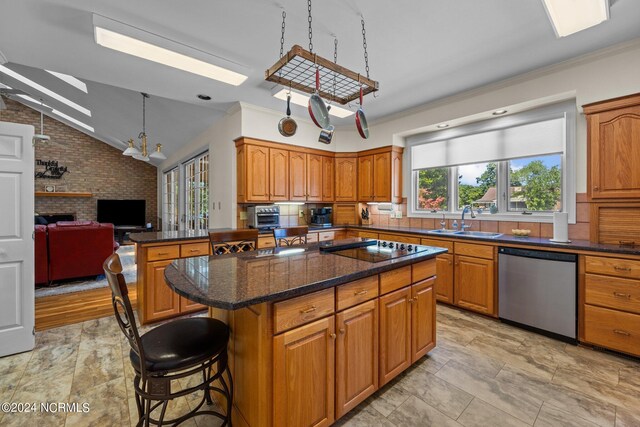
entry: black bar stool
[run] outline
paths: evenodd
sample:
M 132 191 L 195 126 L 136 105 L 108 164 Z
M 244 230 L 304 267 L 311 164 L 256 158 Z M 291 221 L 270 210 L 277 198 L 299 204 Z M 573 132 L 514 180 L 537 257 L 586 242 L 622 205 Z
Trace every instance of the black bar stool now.
M 223 420 L 222 426 L 230 426 L 233 394 L 233 384 L 228 365 L 227 345 L 229 338 L 229 328 L 223 322 L 210 318 L 200 317 L 179 319 L 160 325 L 140 337 L 128 295 L 127 285 L 122 274 L 122 266 L 118 254 L 113 254 L 104 262 L 103 267 L 112 292 L 112 301 L 117 322 L 131 345 L 130 359 L 135 372 L 134 384 L 136 403 L 139 416 L 137 426 L 161 425 L 177 425 L 190 418 L 200 415 L 213 415 Z M 169 400 L 203 390 L 203 398 L 193 410 L 175 419 L 164 420 Z M 178 392 L 171 392 L 171 382 L 175 380 L 193 375 L 200 372 L 203 379 L 201 383 Z M 219 393 L 226 398 L 226 415 L 212 410 L 199 410 L 205 404 L 212 405 L 211 390 Z M 159 418 L 152 418 L 151 413 L 160 407 Z M 217 379 L 222 388 L 212 385 Z M 228 384 L 223 375 L 225 371 L 228 376 Z
M 308 226 L 299 226 L 297 227 L 281 228 L 277 228 L 273 230 L 273 234 L 276 245 L 276 247 L 297 245 L 302 244 L 306 244 L 307 242 Z

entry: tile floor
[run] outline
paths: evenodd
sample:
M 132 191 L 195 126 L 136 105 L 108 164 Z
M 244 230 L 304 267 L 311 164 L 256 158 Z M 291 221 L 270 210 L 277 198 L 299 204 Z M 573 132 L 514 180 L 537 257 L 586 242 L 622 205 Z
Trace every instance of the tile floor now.
M 463 311 L 438 305 L 438 346 L 426 357 L 335 424 L 341 426 L 469 426 L 640 426 L 640 362 L 559 342 Z M 109 317 L 37 333 L 37 348 L 32 352 L 0 359 L 0 402 L 89 402 L 89 413 L 17 414 L 0 414 L 0 426 L 135 426 L 136 413 L 132 384 L 132 371 L 128 359 L 128 347 L 113 318 Z M 199 417 L 183 425 L 194 427 L 219 426 L 219 421 L 211 417 Z M 181 398 L 172 407 L 174 413 L 183 411 L 195 403 L 195 399 Z

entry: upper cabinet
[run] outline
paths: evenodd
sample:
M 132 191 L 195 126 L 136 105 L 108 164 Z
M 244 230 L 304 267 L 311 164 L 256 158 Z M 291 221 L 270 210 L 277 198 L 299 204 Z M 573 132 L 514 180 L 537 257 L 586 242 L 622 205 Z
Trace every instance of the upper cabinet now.
M 640 197 L 640 170 L 637 166 L 640 161 L 640 94 L 627 96 L 582 106 L 587 119 L 588 145 L 588 195 L 592 200 L 627 199 L 635 199 Z
M 237 203 L 258 203 L 288 201 L 313 202 L 385 202 L 402 203 L 402 148 L 391 146 L 355 153 L 337 153 L 247 138 L 240 138 L 235 141 L 237 158 Z
M 357 171 L 357 162 L 358 160 L 355 154 L 349 157 L 343 157 L 338 153 L 335 159 L 335 198 L 336 202 L 353 202 L 357 201 L 357 184 L 358 180 Z
M 358 153 L 358 201 L 363 202 L 383 202 L 402 203 L 402 148 L 393 146 L 370 150 Z

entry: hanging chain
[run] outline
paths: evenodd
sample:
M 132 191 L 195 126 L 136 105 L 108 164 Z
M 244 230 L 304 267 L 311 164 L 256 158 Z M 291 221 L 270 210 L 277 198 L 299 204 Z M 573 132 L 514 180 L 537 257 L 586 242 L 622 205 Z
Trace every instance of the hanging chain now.
M 142 93 L 143 99 L 143 129 L 141 133 L 139 134 L 138 138 L 142 138 L 143 135 L 146 135 L 146 98 L 149 96 L 144 93 Z
M 309 36 L 309 52 L 313 53 L 313 49 L 312 36 L 313 36 L 312 31 L 312 11 L 311 0 L 308 0 L 308 18 L 309 30 L 308 29 Z
M 334 39 L 334 63 L 337 64 L 338 41 L 338 40 L 339 39 L 335 38 Z M 333 74 L 333 88 L 332 86 L 333 96 L 333 97 L 335 101 L 336 89 L 336 73 L 334 69 Z
M 284 52 L 284 47 L 285 27 L 285 23 L 286 13 L 283 9 L 282 16 L 281 34 L 280 45 L 280 58 L 283 56 Z
M 366 37 L 365 22 L 363 16 L 361 20 L 362 28 L 363 43 L 364 53 L 365 65 L 366 75 L 368 79 L 369 77 L 369 66 L 368 59 L 367 44 Z

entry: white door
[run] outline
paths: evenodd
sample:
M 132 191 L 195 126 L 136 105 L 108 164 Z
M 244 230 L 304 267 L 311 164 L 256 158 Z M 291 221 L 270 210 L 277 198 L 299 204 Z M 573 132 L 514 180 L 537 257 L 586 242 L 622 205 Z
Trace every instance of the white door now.
M 33 238 L 34 226 L 33 216 L 34 212 L 34 153 L 32 142 L 34 131 L 33 126 L 3 122 L 0 122 L 0 357 L 33 349 L 35 344 L 34 333 L 34 242 Z

